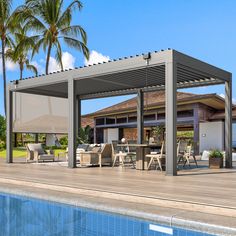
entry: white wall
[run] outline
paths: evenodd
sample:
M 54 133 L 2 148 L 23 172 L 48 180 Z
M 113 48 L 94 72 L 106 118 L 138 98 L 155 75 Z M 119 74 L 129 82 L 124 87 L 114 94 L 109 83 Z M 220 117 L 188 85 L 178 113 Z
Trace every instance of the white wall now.
M 199 129 L 199 133 L 200 137 L 199 136 L 200 142 L 199 144 L 200 152 L 202 152 L 205 150 L 209 150 L 215 148 L 222 150 L 224 149 L 224 122 L 220 121 L 216 122 L 212 122 L 200 123 Z
M 104 129 L 104 143 L 112 143 L 113 140 L 118 140 L 119 138 L 119 129 L 117 128 L 107 128 L 109 129 Z
M 233 147 L 236 148 L 236 123 L 233 123 L 233 133 L 232 131 L 233 134 L 232 135 Z

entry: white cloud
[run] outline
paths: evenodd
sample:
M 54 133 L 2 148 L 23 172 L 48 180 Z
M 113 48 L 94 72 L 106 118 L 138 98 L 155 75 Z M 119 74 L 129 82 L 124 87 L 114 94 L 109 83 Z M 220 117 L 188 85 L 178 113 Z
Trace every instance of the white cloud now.
M 86 60 L 84 62 L 86 66 L 100 63 L 109 61 L 110 59 L 110 57 L 108 56 L 106 56 L 94 50 L 92 50 L 90 54 L 90 56 L 89 60 L 84 59 Z
M 64 69 L 74 68 L 75 66 L 75 57 L 71 54 L 67 52 L 63 52 L 62 55 L 62 61 Z M 60 65 L 59 65 L 54 57 L 50 57 L 49 68 L 49 72 L 53 72 L 61 70 L 61 69 Z
M 69 53 L 67 52 L 63 52 L 62 56 L 62 60 L 64 68 L 65 69 L 74 68 L 75 66 L 75 57 Z
M 31 61 L 31 64 L 35 66 L 37 68 L 38 72 L 38 74 L 42 74 L 45 73 L 45 70 L 43 66 L 36 61 Z
M 222 93 L 218 95 L 224 99 L 225 99 L 225 94 Z M 236 104 L 236 99 L 234 98 L 232 98 L 232 103 L 235 104 Z
M 9 60 L 6 60 L 6 70 L 9 71 L 16 71 L 18 69 L 18 65 Z M 2 60 L 0 57 L 0 74 L 2 74 Z
M 219 96 L 225 99 L 225 94 L 221 93 L 222 94 L 218 94 Z

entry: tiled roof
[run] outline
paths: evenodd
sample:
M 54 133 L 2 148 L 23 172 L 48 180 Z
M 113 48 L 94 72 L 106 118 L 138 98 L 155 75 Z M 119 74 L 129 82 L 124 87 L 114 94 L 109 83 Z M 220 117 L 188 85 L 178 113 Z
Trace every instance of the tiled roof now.
M 94 127 L 94 119 L 89 117 L 83 117 L 82 115 L 81 120 L 81 127 L 84 128 L 88 125 L 92 128 Z
M 219 111 L 215 113 L 210 117 L 210 120 L 224 120 L 225 118 L 225 112 L 223 111 Z M 235 119 L 236 119 L 236 111 L 235 107 L 232 111 L 232 118 Z
M 86 115 L 87 117 L 105 114 L 123 112 L 133 110 L 135 110 L 137 105 L 136 97 L 130 99 L 112 106 L 102 109 L 96 112 L 92 113 Z M 165 91 L 156 91 L 154 92 L 145 93 L 144 96 L 144 107 L 149 108 L 157 106 L 164 106 L 165 100 Z M 191 101 L 193 102 L 200 99 L 206 99 L 212 97 L 219 98 L 219 96 L 215 94 L 206 94 L 202 95 L 190 93 L 182 92 L 177 92 L 177 98 L 178 102 L 187 102 Z

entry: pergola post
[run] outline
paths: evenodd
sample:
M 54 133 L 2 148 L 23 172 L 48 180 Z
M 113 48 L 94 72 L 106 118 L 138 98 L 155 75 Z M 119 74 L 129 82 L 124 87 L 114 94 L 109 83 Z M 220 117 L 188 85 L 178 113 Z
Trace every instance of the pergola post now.
M 232 168 L 232 81 L 230 78 L 229 80 L 225 82 L 225 167 L 228 168 Z
M 13 137 L 13 125 L 12 127 L 13 119 L 13 93 L 8 87 L 7 92 L 7 103 L 6 119 L 7 127 L 6 131 L 7 135 L 6 140 L 7 153 L 6 162 L 8 163 L 12 163 L 13 161 L 13 143 L 12 145 Z
M 165 79 L 166 97 L 166 175 L 174 176 L 177 175 L 177 151 L 176 134 L 177 130 L 176 126 L 177 120 L 177 101 L 176 103 L 177 97 L 177 72 L 176 64 L 175 62 L 171 60 L 171 61 L 166 63 Z
M 76 122 L 77 126 L 76 129 L 77 133 L 76 131 L 76 137 L 78 134 L 78 136 L 80 135 L 81 121 L 81 100 L 79 96 L 77 96 L 76 99 L 76 109 L 77 107 L 76 114 Z
M 194 128 L 194 135 L 193 139 L 194 143 L 194 155 L 199 155 L 199 105 L 195 105 L 194 108 L 193 112 L 194 114 L 194 120 L 193 124 Z
M 71 78 L 71 79 L 68 80 L 68 102 L 69 106 L 68 123 L 68 167 L 71 168 L 75 168 L 76 166 L 76 130 L 78 125 L 76 121 L 77 121 L 77 117 L 78 115 L 76 114 L 78 109 L 77 108 L 77 100 L 75 88 L 75 80 Z
M 97 143 L 97 132 L 96 123 L 96 119 L 94 119 L 94 128 L 93 132 L 94 140 L 94 144 Z
M 137 142 L 138 144 L 142 144 L 143 142 L 143 137 L 144 129 L 143 131 L 144 126 L 143 113 L 143 92 L 142 90 L 138 90 L 137 97 Z

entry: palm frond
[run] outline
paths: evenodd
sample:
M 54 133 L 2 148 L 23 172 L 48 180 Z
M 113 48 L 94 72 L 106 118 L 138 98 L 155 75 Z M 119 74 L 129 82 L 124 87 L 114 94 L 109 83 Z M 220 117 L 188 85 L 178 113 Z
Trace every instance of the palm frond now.
M 30 62 L 26 63 L 26 68 L 31 71 L 37 76 L 38 75 L 38 71 L 36 67 L 34 65 L 30 64 L 28 63 Z
M 62 51 L 61 46 L 59 41 L 57 39 L 56 45 L 55 43 L 56 49 L 56 51 L 55 58 L 58 64 L 60 65 L 62 71 L 64 68 L 63 69 L 62 55 Z
M 84 29 L 79 25 L 73 25 L 75 26 L 70 26 L 65 28 L 61 30 L 60 31 L 61 34 L 65 36 L 70 36 L 74 38 L 82 36 L 81 37 L 84 44 L 87 44 L 87 35 Z
M 75 0 L 70 4 L 69 5 L 61 15 L 58 20 L 57 25 L 60 28 L 68 27 L 72 19 L 72 13 L 73 11 L 78 9 L 81 10 L 83 6 L 81 2 L 76 0 Z
M 89 60 L 89 50 L 86 45 L 82 42 L 76 39 L 68 37 L 63 37 L 64 41 L 67 45 L 68 46 L 77 50 L 81 51 L 87 60 L 88 58 Z

